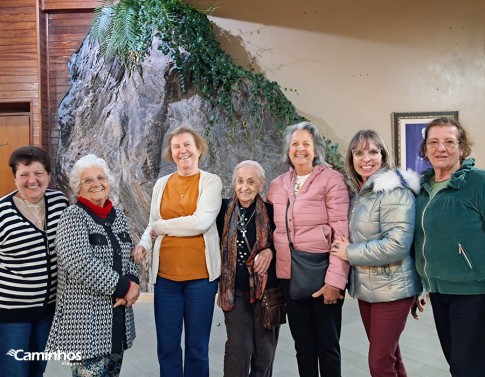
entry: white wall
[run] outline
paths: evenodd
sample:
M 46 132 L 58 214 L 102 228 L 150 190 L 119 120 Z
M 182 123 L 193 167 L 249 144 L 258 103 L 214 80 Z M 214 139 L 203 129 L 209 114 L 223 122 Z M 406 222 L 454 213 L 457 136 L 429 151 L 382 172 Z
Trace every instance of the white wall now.
M 459 110 L 461 122 L 469 132 L 475 144 L 472 155 L 477 158 L 479 167 L 485 168 L 485 150 L 479 146 L 485 144 L 485 128 L 481 123 L 485 115 L 485 0 L 299 0 L 193 0 L 189 2 L 202 9 L 217 4 L 212 19 L 222 33 L 220 40 L 223 48 L 232 55 L 236 63 L 247 67 L 251 63 L 270 80 L 275 80 L 283 87 L 294 89 L 286 94 L 300 113 L 318 125 L 326 136 L 339 143 L 345 152 L 349 139 L 360 129 L 369 128 L 378 130 L 391 145 L 391 112 L 438 111 Z

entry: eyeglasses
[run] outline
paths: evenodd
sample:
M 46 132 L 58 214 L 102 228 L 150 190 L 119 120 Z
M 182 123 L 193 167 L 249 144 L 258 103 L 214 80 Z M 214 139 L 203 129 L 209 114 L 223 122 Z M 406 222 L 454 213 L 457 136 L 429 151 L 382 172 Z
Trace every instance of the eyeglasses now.
M 442 143 L 444 147 L 449 150 L 454 149 L 459 143 L 459 141 L 452 139 L 448 139 L 440 141 L 436 139 L 433 139 L 426 141 L 426 144 L 429 149 L 436 149 Z
M 99 175 L 96 177 L 88 177 L 84 179 L 81 183 L 86 186 L 92 186 L 95 182 L 96 181 L 100 183 L 101 184 L 105 184 L 107 181 L 107 177 L 103 175 Z
M 367 151 L 363 150 L 357 149 L 352 150 L 352 154 L 354 158 L 359 159 L 365 158 L 363 157 L 366 155 L 367 155 L 372 159 L 379 158 L 377 157 L 381 156 L 381 149 L 377 148 L 375 149 L 371 149 Z

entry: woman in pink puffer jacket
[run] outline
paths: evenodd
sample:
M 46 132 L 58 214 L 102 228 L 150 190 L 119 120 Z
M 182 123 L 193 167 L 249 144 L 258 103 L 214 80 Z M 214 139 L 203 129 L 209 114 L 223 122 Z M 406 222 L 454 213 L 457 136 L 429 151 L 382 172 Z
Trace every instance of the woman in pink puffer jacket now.
M 284 291 L 290 329 L 294 340 L 300 377 L 318 376 L 319 364 L 323 376 L 340 377 L 341 371 L 339 337 L 340 339 L 343 292 L 347 283 L 349 268 L 348 263 L 330 255 L 328 268 L 320 289 L 307 299 L 294 299 L 290 297 L 291 265 L 289 238 L 295 249 L 318 253 L 328 253 L 333 240 L 348 239 L 348 221 L 349 193 L 343 177 L 340 173 L 332 169 L 325 161 L 325 141 L 315 126 L 307 121 L 286 128 L 285 134 L 284 160 L 290 167 L 289 171 L 274 179 L 270 184 L 267 197 L 274 207 L 276 263 L 277 275 L 281 280 Z

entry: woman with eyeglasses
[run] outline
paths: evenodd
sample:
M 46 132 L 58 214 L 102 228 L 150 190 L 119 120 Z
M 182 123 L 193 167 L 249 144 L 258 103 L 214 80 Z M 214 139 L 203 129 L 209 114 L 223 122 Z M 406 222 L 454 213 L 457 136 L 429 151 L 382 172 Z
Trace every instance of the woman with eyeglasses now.
M 331 248 L 332 255 L 350 262 L 351 270 L 349 285 L 350 296 L 357 297 L 361 316 L 370 345 L 368 359 L 371 377 L 407 377 L 398 342 L 416 294 L 421 291 L 421 285 L 410 250 L 412 244 L 415 218 L 414 195 L 419 189 L 419 176 L 414 171 L 403 171 L 395 168 L 394 161 L 384 140 L 374 130 L 362 130 L 357 133 L 350 142 L 345 161 L 345 168 L 352 193 L 349 227 L 350 240 L 334 241 Z
M 73 377 L 90 376 L 94 377 L 111 376 L 119 376 L 122 364 L 124 351 L 132 346 L 135 335 L 134 319 L 132 306 L 136 301 L 140 292 L 137 267 L 131 257 L 133 242 L 127 220 L 122 210 L 113 206 L 109 198 L 114 179 L 105 161 L 89 153 L 75 163 L 69 175 L 69 183 L 76 202 L 64 211 L 59 222 L 56 247 L 59 269 L 59 282 L 57 304 L 53 322 L 46 348 L 48 352 L 61 352 L 64 357 L 69 359 Z
M 429 294 L 436 326 L 443 353 L 450 366 L 450 373 L 454 376 L 478 377 L 484 375 L 485 365 L 483 352 L 485 342 L 485 171 L 476 169 L 474 159 L 466 159 L 471 153 L 471 144 L 463 127 L 457 120 L 445 117 L 434 120 L 426 126 L 425 138 L 421 146 L 421 155 L 430 161 L 432 168 L 424 172 L 421 181 L 421 190 L 416 200 L 416 225 L 415 236 L 416 266 L 424 287 Z M 425 300 L 416 298 L 413 315 L 417 317 L 416 308 L 422 311 Z
M 47 152 L 37 146 L 24 146 L 12 151 L 9 162 L 17 189 L 0 199 L 0 377 L 21 376 L 36 377 L 43 376 L 48 361 L 37 358 L 28 360 L 19 359 L 31 353 L 40 353 L 44 351 L 53 317 L 56 299 L 57 281 L 57 257 L 54 251 L 59 219 L 63 210 L 69 205 L 67 199 L 61 192 L 48 189 L 51 176 L 50 158 Z

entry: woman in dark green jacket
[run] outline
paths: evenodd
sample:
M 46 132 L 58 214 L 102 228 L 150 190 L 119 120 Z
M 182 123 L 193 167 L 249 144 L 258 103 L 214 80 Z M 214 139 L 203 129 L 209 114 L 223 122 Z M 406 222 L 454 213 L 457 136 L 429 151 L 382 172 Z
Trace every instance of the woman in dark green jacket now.
M 474 159 L 466 159 L 471 153 L 470 145 L 464 130 L 457 120 L 446 118 L 437 118 L 426 127 L 424 140 L 421 147 L 421 155 L 430 161 L 432 168 L 423 173 L 420 193 L 416 200 L 416 219 L 415 238 L 416 266 L 425 290 L 429 292 L 437 331 L 444 354 L 450 366 L 450 371 L 453 377 L 476 377 L 484 375 L 485 361 L 483 354 L 485 345 L 485 171 L 474 168 Z M 416 299 L 416 306 L 421 303 Z

